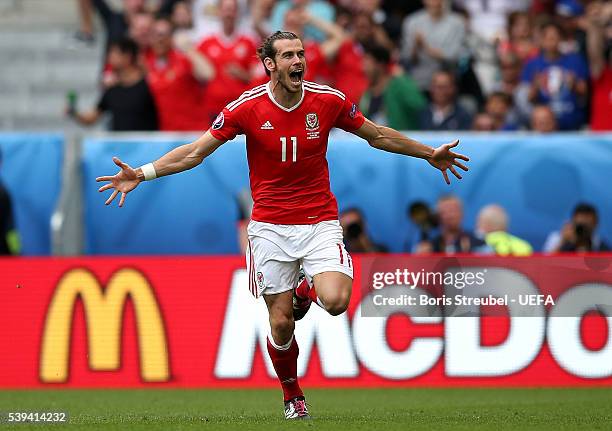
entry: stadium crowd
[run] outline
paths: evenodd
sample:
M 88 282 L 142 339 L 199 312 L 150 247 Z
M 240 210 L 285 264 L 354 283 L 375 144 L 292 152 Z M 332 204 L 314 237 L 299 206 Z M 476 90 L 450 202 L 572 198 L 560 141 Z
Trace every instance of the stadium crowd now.
M 106 53 L 100 83 L 102 95 L 97 106 L 89 112 L 68 111 L 82 124 L 94 124 L 103 112 L 111 112 L 110 130 L 200 131 L 207 129 L 221 108 L 249 88 L 267 81 L 263 68 L 254 54 L 261 39 L 280 28 L 297 33 L 304 40 L 309 70 L 305 79 L 337 87 L 359 105 L 366 116 L 400 130 L 460 130 L 493 131 L 532 130 L 543 133 L 561 130 L 612 130 L 612 3 L 599 0 L 413 0 L 123 0 L 123 10 L 113 10 L 106 0 L 78 0 L 82 23 L 75 37 L 89 45 L 95 38 L 92 14 L 97 13 L 104 25 Z M 156 120 L 151 119 L 151 108 L 156 110 Z

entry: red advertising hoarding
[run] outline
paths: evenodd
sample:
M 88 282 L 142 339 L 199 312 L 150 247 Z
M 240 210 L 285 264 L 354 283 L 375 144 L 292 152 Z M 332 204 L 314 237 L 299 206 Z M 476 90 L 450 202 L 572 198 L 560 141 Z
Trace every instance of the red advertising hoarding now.
M 0 260 L 0 320 L 2 351 L 0 367 L 0 388 L 69 387 L 276 387 L 277 383 L 265 351 L 265 338 L 269 327 L 264 302 L 251 296 L 242 257 L 119 257 L 115 258 L 25 258 Z M 301 349 L 298 367 L 304 386 L 587 386 L 612 384 L 612 319 L 606 312 L 612 302 L 612 267 L 610 259 L 565 256 L 521 258 L 467 257 L 460 264 L 504 272 L 504 277 L 519 277 L 528 288 L 543 294 L 552 293 L 554 304 L 542 304 L 534 316 L 443 317 L 416 317 L 397 312 L 387 317 L 369 317 L 361 310 L 369 290 L 360 288 L 367 285 L 377 258 L 355 256 L 355 288 L 348 313 L 332 318 L 314 305 L 305 319 L 297 323 L 296 337 Z M 395 257 L 415 268 L 439 267 L 440 258 Z M 577 316 L 559 313 L 563 297 L 574 299 Z M 596 297 L 593 304 L 583 304 Z

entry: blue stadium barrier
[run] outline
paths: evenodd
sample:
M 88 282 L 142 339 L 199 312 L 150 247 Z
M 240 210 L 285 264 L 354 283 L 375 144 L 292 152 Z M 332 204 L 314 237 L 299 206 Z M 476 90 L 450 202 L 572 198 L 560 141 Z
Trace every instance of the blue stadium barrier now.
M 17 228 L 21 237 L 23 255 L 51 255 L 51 235 L 50 220 L 57 203 L 60 192 L 64 137 L 60 134 L 8 133 L 0 133 L 0 146 L 3 156 L 2 164 L 0 168 L 0 178 L 11 196 Z
M 530 241 L 539 250 L 548 233 L 559 228 L 569 217 L 576 202 L 585 201 L 595 204 L 600 214 L 600 234 L 612 242 L 612 196 L 609 177 L 612 166 L 612 135 L 582 134 L 535 135 L 521 134 L 480 135 L 476 134 L 449 135 L 419 133 L 411 136 L 431 145 L 448 142 L 457 137 L 462 139 L 457 150 L 471 156 L 470 171 L 463 179 L 447 187 L 440 173 L 423 161 L 378 151 L 351 135 L 340 132 L 332 136 L 328 153 L 332 187 L 342 209 L 355 206 L 363 210 L 373 239 L 388 246 L 393 251 L 404 251 L 408 240 L 416 236 L 415 229 L 406 218 L 406 208 L 414 200 L 423 200 L 433 205 L 440 195 L 453 192 L 465 200 L 465 227 L 473 228 L 478 209 L 489 203 L 499 203 L 507 209 L 511 218 L 510 231 Z M 143 184 L 127 199 L 125 208 L 104 207 L 105 196 L 98 194 L 94 177 L 118 171 L 110 159 L 114 154 L 135 167 L 152 160 L 184 141 L 160 137 L 152 140 L 91 138 L 84 142 L 83 160 L 84 176 L 84 202 L 86 226 L 86 252 L 92 254 L 222 254 L 238 252 L 236 225 L 238 214 L 237 196 L 249 183 L 243 137 L 224 145 L 199 167 L 189 172 Z

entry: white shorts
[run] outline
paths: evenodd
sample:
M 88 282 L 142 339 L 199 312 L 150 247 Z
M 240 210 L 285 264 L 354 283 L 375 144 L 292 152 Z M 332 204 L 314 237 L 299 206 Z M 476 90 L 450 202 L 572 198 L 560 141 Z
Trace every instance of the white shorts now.
M 279 225 L 251 220 L 247 229 L 249 243 L 247 248 L 246 257 L 250 291 L 256 298 L 262 294 L 277 294 L 296 288 L 301 265 L 308 283 L 312 285 L 312 279 L 315 275 L 329 271 L 341 272 L 353 278 L 353 268 L 352 259 L 344 247 L 342 229 L 338 220 L 324 221 L 310 225 Z

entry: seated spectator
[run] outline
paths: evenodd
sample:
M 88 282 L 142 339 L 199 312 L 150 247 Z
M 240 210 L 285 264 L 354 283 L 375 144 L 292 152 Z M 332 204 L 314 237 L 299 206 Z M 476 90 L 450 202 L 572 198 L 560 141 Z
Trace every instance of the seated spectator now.
M 508 15 L 506 29 L 507 37 L 499 43 L 498 52 L 500 57 L 512 55 L 518 58 L 519 62 L 523 64 L 537 56 L 539 52 L 538 47 L 535 41 L 533 33 L 533 25 L 531 17 L 527 12 L 514 12 Z
M 14 221 L 14 216 L 11 199 L 10 195 L 0 180 L 0 256 L 13 255 L 18 255 L 20 251 L 20 242 L 19 235 L 16 229 Z M 0 149 L 0 169 L 2 165 L 2 153 Z
M 587 94 L 587 84 L 588 72 L 586 62 L 579 54 L 561 54 L 560 45 L 562 38 L 562 31 L 558 24 L 550 22 L 542 27 L 541 50 L 539 55 L 526 64 L 522 74 L 522 84 L 529 87 L 528 98 L 532 104 L 548 104 L 556 115 L 559 130 L 574 130 L 579 128 L 585 123 L 585 98 Z
M 333 7 L 325 0 L 280 0 L 274 5 L 270 19 L 269 29 L 275 31 L 283 28 L 285 21 L 287 12 L 291 9 L 306 9 L 309 15 L 325 22 L 332 23 L 335 19 L 335 12 Z M 311 22 L 307 22 L 305 26 L 302 38 L 304 42 L 310 39 L 315 41 L 322 42 L 328 38 L 328 35 L 320 28 L 316 26 Z
M 83 125 L 91 125 L 97 122 L 106 111 L 111 114 L 110 131 L 147 131 L 158 130 L 158 122 L 156 106 L 143 72 L 138 63 L 138 47 L 134 41 L 125 38 L 111 43 L 108 57 L 108 61 L 113 73 L 117 77 L 117 81 L 113 86 L 106 88 L 95 109 L 84 113 L 78 112 L 69 108 L 68 113 L 78 122 Z
M 511 53 L 503 54 L 498 57 L 499 79 L 494 87 L 494 91 L 502 92 L 509 95 L 513 95 L 520 83 L 522 65 L 518 57 Z
M 387 125 L 398 130 L 415 130 L 419 128 L 418 115 L 426 105 L 426 100 L 414 82 L 409 76 L 402 74 L 392 76 L 390 72 L 390 52 L 381 46 L 372 45 L 366 47 L 364 59 L 364 69 L 369 81 L 369 87 L 362 97 L 360 108 L 365 116 L 380 124 Z
M 533 251 L 531 245 L 526 241 L 508 233 L 509 218 L 503 207 L 494 204 L 483 207 L 480 211 L 477 217 L 477 225 L 476 229 L 478 234 L 483 237 L 486 243 L 496 254 L 501 255 L 524 256 L 531 255 Z
M 551 109 L 546 105 L 538 105 L 533 108 L 531 116 L 530 125 L 530 130 L 541 133 L 550 133 L 554 132 L 558 130 L 557 123 L 555 116 Z
M 543 247 L 543 251 L 548 253 L 563 252 L 596 252 L 611 251 L 610 246 L 597 234 L 598 216 L 597 211 L 594 206 L 584 203 L 580 203 L 575 208 L 573 212 L 571 221 L 565 224 L 560 231 L 556 231 L 549 234 Z
M 431 101 L 426 109 L 421 112 L 419 124 L 422 130 L 435 130 L 439 131 L 448 130 L 467 130 L 471 127 L 472 119 L 468 112 L 457 103 L 456 95 L 457 91 L 454 74 L 448 71 L 441 70 L 434 73 L 431 80 L 430 93 Z
M 239 31 L 238 24 L 238 0 L 219 0 L 219 19 L 221 23 L 221 32 L 211 34 L 202 40 L 197 47 L 198 51 L 210 60 L 215 70 L 214 78 L 208 81 L 206 97 L 203 101 L 203 109 L 205 117 L 210 125 L 221 111 L 225 105 L 239 97 L 242 93 L 250 88 L 254 68 L 259 68 L 259 62 L 254 53 L 257 47 L 251 38 Z
M 485 111 L 493 118 L 494 122 L 495 130 L 508 131 L 517 130 L 519 127 L 518 113 L 514 110 L 512 96 L 501 92 L 493 92 L 487 99 L 485 106 Z
M 426 90 L 434 73 L 442 68 L 455 65 L 465 43 L 465 28 L 462 19 L 454 13 L 447 11 L 443 0 L 424 0 L 425 10 L 416 12 L 404 19 L 401 55 L 403 63 L 421 90 Z
M 439 223 L 440 234 L 431 240 L 421 241 L 417 246 L 415 252 L 420 254 L 433 252 L 440 253 L 490 253 L 491 250 L 484 241 L 476 237 L 473 233 L 466 230 L 462 227 L 463 215 L 463 208 L 462 201 L 457 197 L 453 195 L 446 195 L 439 198 L 437 205 L 437 212 Z
M 591 129 L 601 131 L 612 130 L 612 3 L 604 3 L 597 0 L 589 5 L 587 12 L 587 46 L 592 88 L 591 107 L 591 120 L 590 125 Z
M 188 37 L 178 38 L 174 40 L 176 48 L 173 44 L 173 28 L 171 22 L 166 18 L 159 18 L 154 22 L 152 46 L 145 56 L 145 62 L 148 73 L 148 80 L 159 112 L 160 130 L 167 131 L 201 131 L 206 129 L 210 124 L 203 111 L 204 90 L 203 84 L 214 77 L 215 71 L 210 62 L 193 47 Z
M 360 210 L 356 208 L 349 208 L 340 213 L 339 220 L 343 230 L 344 240 L 346 250 L 350 253 L 385 253 L 389 251 L 386 246 L 376 243 L 369 237 L 366 229 L 364 216 Z
M 472 130 L 475 131 L 487 132 L 499 130 L 496 127 L 495 122 L 492 116 L 485 112 L 479 112 L 474 118 L 472 125 Z

